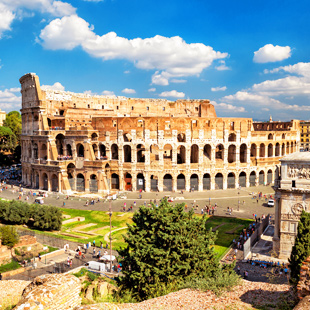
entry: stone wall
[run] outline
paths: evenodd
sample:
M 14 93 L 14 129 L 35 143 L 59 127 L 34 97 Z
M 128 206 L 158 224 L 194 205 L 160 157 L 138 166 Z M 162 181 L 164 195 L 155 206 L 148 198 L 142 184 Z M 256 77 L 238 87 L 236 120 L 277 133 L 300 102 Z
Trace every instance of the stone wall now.
M 36 237 L 35 236 L 27 235 L 23 235 L 25 236 L 20 236 L 19 241 L 14 247 L 16 248 L 19 247 L 32 245 L 37 243 Z
M 72 275 L 44 275 L 38 277 L 25 289 L 21 300 L 14 309 L 17 310 L 25 310 L 23 309 L 32 310 L 38 309 L 61 310 L 73 309 L 81 304 L 81 299 L 79 295 L 81 288 L 80 280 Z

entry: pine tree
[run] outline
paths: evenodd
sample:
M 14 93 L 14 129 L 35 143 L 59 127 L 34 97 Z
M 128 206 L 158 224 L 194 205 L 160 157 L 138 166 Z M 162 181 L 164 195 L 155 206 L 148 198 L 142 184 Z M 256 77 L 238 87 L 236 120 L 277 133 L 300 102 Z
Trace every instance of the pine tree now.
M 138 300 L 143 300 L 151 297 L 155 297 L 161 286 L 164 287 L 177 281 L 188 280 L 192 277 L 204 275 L 207 277 L 211 277 L 220 272 L 219 260 L 213 248 L 214 242 L 217 235 L 210 230 L 207 230 L 205 224 L 207 218 L 194 216 L 194 211 L 185 213 L 183 205 L 172 206 L 165 200 L 157 207 L 153 206 L 152 208 L 142 206 L 133 216 L 134 225 L 128 225 L 128 230 L 127 235 L 123 237 L 128 246 L 119 250 L 120 256 L 118 260 L 122 263 L 122 272 L 124 276 L 118 278 L 119 284 L 123 293 L 130 291 L 133 296 Z
M 302 211 L 298 225 L 298 231 L 297 235 L 295 239 L 295 243 L 292 249 L 291 255 L 289 261 L 289 266 L 291 270 L 291 274 L 290 281 L 292 284 L 297 285 L 299 279 L 302 262 L 304 262 L 310 254 L 310 213 Z

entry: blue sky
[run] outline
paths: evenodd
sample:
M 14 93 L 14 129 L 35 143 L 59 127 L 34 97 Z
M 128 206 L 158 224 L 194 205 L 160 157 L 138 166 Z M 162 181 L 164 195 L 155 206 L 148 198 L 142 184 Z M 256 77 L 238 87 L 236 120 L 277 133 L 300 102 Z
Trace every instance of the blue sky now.
M 111 95 L 141 98 L 194 99 L 209 99 L 215 106 L 218 117 L 249 117 L 259 120 L 267 120 L 271 114 L 274 120 L 309 119 L 310 113 L 309 95 L 310 91 L 310 2 L 305 0 L 258 1 L 242 0 L 235 1 L 183 0 L 106 0 L 102 1 L 86 0 L 63 1 L 45 0 L 0 0 L 0 109 L 7 111 L 20 110 L 19 78 L 25 73 L 34 72 L 39 76 L 41 85 L 67 91 L 103 95 Z

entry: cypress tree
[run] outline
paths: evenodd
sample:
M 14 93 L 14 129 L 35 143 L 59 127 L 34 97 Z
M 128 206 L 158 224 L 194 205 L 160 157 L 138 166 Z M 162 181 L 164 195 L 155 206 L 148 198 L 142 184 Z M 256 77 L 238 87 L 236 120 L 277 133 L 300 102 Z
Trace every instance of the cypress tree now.
M 292 249 L 291 255 L 289 259 L 289 266 L 291 270 L 290 282 L 295 285 L 298 283 L 300 275 L 300 271 L 302 263 L 309 257 L 310 253 L 310 213 L 302 211 L 298 225 L 298 231 L 297 235 L 295 239 L 295 243 Z

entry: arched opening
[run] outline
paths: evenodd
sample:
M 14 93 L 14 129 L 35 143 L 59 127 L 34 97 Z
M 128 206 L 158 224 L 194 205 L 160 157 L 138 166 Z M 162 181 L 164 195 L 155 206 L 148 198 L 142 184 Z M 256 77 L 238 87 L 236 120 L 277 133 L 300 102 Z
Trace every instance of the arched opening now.
M 216 146 L 216 151 L 215 155 L 216 161 L 223 161 L 224 159 L 224 146 L 221 144 L 220 144 Z
M 131 174 L 127 172 L 127 174 L 126 172 L 124 178 L 125 186 L 125 190 L 128 191 L 132 191 L 132 176 Z
M 75 165 L 72 163 L 70 163 L 67 167 L 67 171 L 68 179 L 71 189 L 72 190 L 76 190 L 76 179 L 74 177 L 75 169 Z
M 234 145 L 230 145 L 228 149 L 228 163 L 232 163 L 236 161 L 236 146 Z
M 221 173 L 217 173 L 215 177 L 215 189 L 223 189 L 223 175 Z
M 101 144 L 100 144 L 99 148 L 100 154 L 100 159 L 106 160 L 107 158 L 106 153 L 106 149 L 105 145 Z
M 265 144 L 261 143 L 260 146 L 260 158 L 264 158 L 265 156 Z
M 114 173 L 111 176 L 111 189 L 119 189 L 119 175 Z
M 294 144 L 295 143 L 291 142 L 291 153 L 295 152 L 294 151 Z
M 70 144 L 67 144 L 66 147 L 67 156 L 71 157 L 72 159 L 72 148 Z
M 172 161 L 172 146 L 170 144 L 166 144 L 165 146 L 164 144 L 164 154 L 163 152 L 164 161 L 168 161 L 168 162 Z
M 193 163 L 198 163 L 199 161 L 199 148 L 197 144 L 193 144 L 191 147 L 190 162 Z
M 35 184 L 34 185 L 35 189 L 39 189 L 39 175 L 37 171 L 35 174 Z
M 203 175 L 203 190 L 210 190 L 211 188 L 211 181 L 210 174 L 207 173 Z
M 111 149 L 111 159 L 114 160 L 118 160 L 118 146 L 116 144 L 112 144 Z
M 154 144 L 150 146 L 150 159 L 151 163 L 153 161 L 158 161 L 159 159 L 159 149 L 158 145 Z
M 231 133 L 230 135 L 229 133 L 228 140 L 230 142 L 236 142 L 236 134 L 235 133 Z
M 282 137 L 283 141 L 285 138 L 285 134 L 283 132 Z
M 57 151 L 59 156 L 63 156 L 64 154 L 63 149 L 64 151 L 64 140 L 65 138 L 63 134 L 58 134 L 55 139 Z
M 51 119 L 49 118 L 47 118 L 49 128 L 50 126 L 51 128 L 52 124 Z
M 98 159 L 98 148 L 97 144 L 92 144 L 92 146 L 95 158 Z
M 43 185 L 43 190 L 48 190 L 48 177 L 46 173 L 43 173 L 42 177 Z
M 51 178 L 51 183 L 52 191 L 54 192 L 58 192 L 58 176 L 54 174 L 53 174 Z
M 268 140 L 273 140 L 273 134 L 270 133 L 268 136 Z
M 132 141 L 132 137 L 130 133 L 124 133 L 123 136 L 124 142 L 131 142 Z
M 150 179 L 151 185 L 151 191 L 158 191 L 158 177 L 153 175 L 152 174 Z
M 259 185 L 265 185 L 264 177 L 264 173 L 265 174 L 263 170 L 262 169 L 259 173 Z
M 278 143 L 276 143 L 275 150 L 275 155 L 276 157 L 280 156 L 280 144 Z
M 256 184 L 256 175 L 255 171 L 253 171 L 250 173 L 249 180 L 249 185 L 251 186 L 255 186 Z
M 285 154 L 285 143 L 282 144 L 281 156 L 284 156 Z
M 239 186 L 242 187 L 246 187 L 246 174 L 245 172 L 241 172 L 239 175 Z
M 84 146 L 81 144 L 77 144 L 76 148 L 77 146 L 77 156 L 80 157 L 84 157 Z
M 185 190 L 186 183 L 185 178 L 186 177 L 182 174 L 179 174 L 177 178 L 177 189 L 180 190 Z
M 137 174 L 137 187 L 136 185 L 137 190 L 144 190 L 145 188 L 145 182 L 144 175 L 142 173 L 138 173 L 140 174 Z
M 186 161 L 186 150 L 185 146 L 181 145 L 183 146 L 179 146 L 177 150 L 177 164 L 184 164 Z
M 208 144 L 204 146 L 203 155 L 204 155 L 204 159 L 211 160 L 212 156 L 211 158 L 211 149 L 212 151 L 211 145 Z
M 228 174 L 227 179 L 227 188 L 235 188 L 235 174 L 231 172 L 231 173 Z
M 242 144 L 240 147 L 240 163 L 246 163 L 247 161 L 247 148 L 246 144 Z
M 288 141 L 287 143 L 286 154 L 290 154 L 290 145 Z
M 124 145 L 123 149 L 124 153 L 124 162 L 131 162 L 131 146 L 129 145 Z
M 268 157 L 272 157 L 273 155 L 273 145 L 270 143 L 268 146 Z
M 183 133 L 179 133 L 177 136 L 177 141 L 180 142 L 186 142 L 186 135 Z
M 34 159 L 38 159 L 38 146 L 35 142 L 33 145 L 33 155 Z
M 257 151 L 256 144 L 251 144 L 250 157 L 255 158 L 256 158 L 257 154 Z
M 93 133 L 91 136 L 91 140 L 96 141 L 98 138 L 98 134 L 97 133 Z
M 198 191 L 199 187 L 199 179 L 197 174 L 192 174 L 190 178 L 190 186 L 191 190 L 193 190 Z
M 98 180 L 96 175 L 94 174 L 93 174 L 90 176 L 89 191 L 94 193 L 98 192 Z
M 144 163 L 145 161 L 145 148 L 142 144 L 138 144 L 137 147 L 137 162 L 140 163 Z
M 40 155 L 42 159 L 47 160 L 47 148 L 46 144 L 42 144 L 41 147 L 41 153 Z
M 79 192 L 84 192 L 85 190 L 85 179 L 83 174 L 79 173 L 77 176 L 76 181 L 76 190 Z
M 271 169 L 269 169 L 267 173 L 267 183 L 270 184 L 273 182 L 273 173 Z
M 163 179 L 163 190 L 166 191 L 172 191 L 173 187 L 172 183 L 173 181 L 173 179 L 171 175 L 169 174 L 165 174 L 164 178 Z

